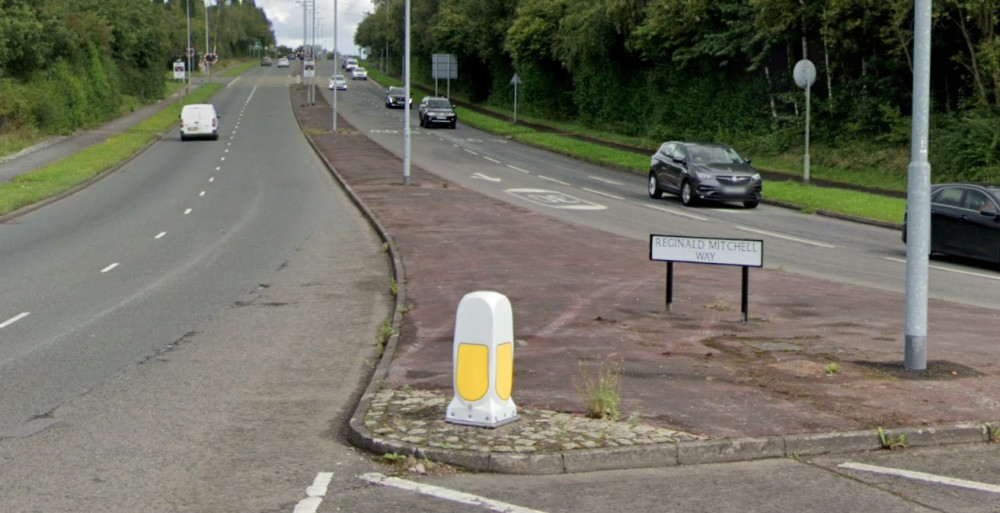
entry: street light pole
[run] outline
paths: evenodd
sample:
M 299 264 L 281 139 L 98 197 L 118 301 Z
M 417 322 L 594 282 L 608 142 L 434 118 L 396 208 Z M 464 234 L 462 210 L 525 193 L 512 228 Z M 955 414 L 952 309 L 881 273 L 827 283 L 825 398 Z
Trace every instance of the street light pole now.
M 187 86 L 189 87 L 191 83 L 192 67 L 192 57 L 191 46 L 192 48 L 191 31 L 190 0 L 187 0 L 187 44 L 185 50 L 187 57 L 187 71 L 186 75 L 187 79 Z
M 336 74 L 337 61 L 339 58 L 337 40 L 337 12 L 338 8 L 337 4 L 337 0 L 334 0 L 333 17 L 333 47 L 334 69 L 334 74 Z M 337 131 L 337 93 L 338 89 L 335 82 L 333 89 L 331 114 L 332 120 L 332 131 L 335 135 Z

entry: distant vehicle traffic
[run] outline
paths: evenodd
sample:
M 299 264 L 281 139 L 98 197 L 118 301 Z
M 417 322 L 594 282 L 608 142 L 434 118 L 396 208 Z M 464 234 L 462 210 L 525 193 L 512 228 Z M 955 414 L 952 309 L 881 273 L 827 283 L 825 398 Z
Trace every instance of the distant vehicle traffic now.
M 754 208 L 758 206 L 762 192 L 762 179 L 759 173 L 731 147 L 725 144 L 670 141 L 663 143 L 651 157 L 650 169 L 648 179 L 648 193 L 651 198 L 660 199 L 664 192 L 678 195 L 685 206 L 690 206 L 702 201 L 711 202 L 742 202 L 745 208 Z
M 264 56 L 261 60 L 260 65 L 263 66 L 270 66 L 272 65 L 272 61 L 270 57 Z
M 219 135 L 219 116 L 213 104 L 191 104 L 183 106 L 180 119 L 180 137 L 182 141 L 194 138 L 204 138 L 217 140 Z
M 290 66 L 290 62 L 288 58 L 284 57 L 280 57 L 277 62 L 277 67 L 280 68 L 287 68 Z
M 331 90 L 337 89 L 338 90 L 348 90 L 347 82 L 345 76 L 340 74 L 336 74 L 331 76 L 328 82 L 328 89 Z
M 386 90 L 385 101 L 385 106 L 388 108 L 405 108 L 407 100 L 404 87 L 391 86 Z M 409 104 L 412 105 L 412 98 L 409 99 Z
M 457 120 L 457 116 L 449 99 L 441 97 L 425 97 L 421 102 L 418 109 L 419 123 L 420 127 L 430 127 L 434 125 L 445 125 L 452 129 L 456 128 Z
M 930 252 L 970 258 L 996 263 L 1000 263 L 1000 184 L 948 183 L 931 185 L 931 207 Z M 907 240 L 907 219 L 905 215 L 902 230 L 902 239 L 905 244 Z
M 365 68 L 360 67 L 356 67 L 351 70 L 352 80 L 367 80 L 367 73 Z
M 345 58 L 342 63 L 341 67 L 346 71 L 351 71 L 355 68 L 358 67 L 358 63 L 357 59 L 353 58 Z

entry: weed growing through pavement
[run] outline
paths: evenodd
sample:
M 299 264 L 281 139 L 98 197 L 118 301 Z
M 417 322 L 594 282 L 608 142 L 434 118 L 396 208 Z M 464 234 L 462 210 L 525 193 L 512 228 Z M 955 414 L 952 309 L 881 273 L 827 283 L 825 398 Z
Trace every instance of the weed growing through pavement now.
M 381 357 L 384 351 L 387 342 L 389 338 L 396 334 L 395 330 L 393 328 L 389 319 L 385 319 L 376 335 L 376 344 L 378 357 Z
M 877 429 L 878 434 L 881 445 L 884 449 L 897 450 L 906 448 L 906 434 L 901 434 L 894 438 L 886 433 L 880 425 Z
M 995 424 L 988 422 L 985 425 L 989 443 L 1000 443 L 1000 425 Z
M 609 420 L 616 420 L 621 414 L 619 409 L 620 401 L 620 370 L 619 365 L 612 362 L 602 361 L 597 366 L 597 375 L 593 376 L 585 371 L 583 362 L 580 363 L 583 379 L 583 389 L 585 413 L 590 418 Z
M 836 374 L 839 370 L 839 365 L 835 362 L 831 362 L 826 365 L 825 369 L 827 374 L 830 375 Z
M 390 292 L 394 298 L 398 295 L 398 285 L 397 280 L 393 279 L 390 284 Z

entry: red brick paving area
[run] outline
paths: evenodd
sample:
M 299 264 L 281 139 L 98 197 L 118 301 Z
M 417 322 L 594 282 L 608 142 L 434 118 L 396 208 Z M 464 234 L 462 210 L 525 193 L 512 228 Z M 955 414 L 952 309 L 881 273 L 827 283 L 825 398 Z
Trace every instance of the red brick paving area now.
M 389 231 L 404 260 L 408 309 L 388 384 L 451 393 L 451 356 L 455 309 L 464 293 L 490 289 L 505 294 L 513 304 L 516 337 L 514 398 L 519 407 L 582 412 L 581 384 L 602 362 L 620 366 L 622 411 L 640 416 L 645 423 L 722 437 L 755 436 L 992 421 L 1000 420 L 1000 381 L 997 377 L 1000 348 L 1000 312 L 933 301 L 930 305 L 929 370 L 918 374 L 903 371 L 903 295 L 840 284 L 764 268 L 750 270 L 750 323 L 740 323 L 740 268 L 676 264 L 673 312 L 664 309 L 665 263 L 648 261 L 648 240 L 634 240 L 567 223 L 471 192 L 414 165 L 409 186 L 402 186 L 402 161 L 339 119 L 337 135 L 329 133 L 330 108 L 319 106 L 296 109 L 303 126 L 337 171 Z M 827 373 L 828 363 L 837 363 L 838 372 Z

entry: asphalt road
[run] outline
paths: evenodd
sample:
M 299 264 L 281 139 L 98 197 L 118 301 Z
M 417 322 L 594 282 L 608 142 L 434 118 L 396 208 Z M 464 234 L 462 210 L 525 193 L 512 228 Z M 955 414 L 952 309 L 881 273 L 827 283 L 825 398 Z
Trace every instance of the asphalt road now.
M 653 201 L 646 193 L 646 177 L 590 164 L 523 145 L 462 125 L 462 108 L 458 108 L 459 128 L 418 128 L 414 106 L 411 130 L 411 163 L 432 170 L 446 180 L 511 203 L 569 221 L 647 242 L 650 234 L 764 240 L 764 266 L 841 282 L 897 292 L 904 292 L 906 247 L 901 241 L 899 230 L 817 215 L 766 204 L 748 211 L 737 204 L 685 208 L 675 196 Z M 347 92 L 339 92 L 338 111 L 359 131 L 365 133 L 396 155 L 403 156 L 404 129 L 402 109 L 385 109 L 382 87 L 372 82 L 352 81 Z M 996 297 L 1000 286 L 1000 271 L 994 266 L 948 258 L 933 258 L 929 271 L 930 297 L 997 309 Z M 398 170 L 402 182 L 403 167 Z
M 341 440 L 341 430 L 370 371 L 377 329 L 390 314 L 390 265 L 379 238 L 336 185 L 300 133 L 289 106 L 289 78 L 285 70 L 257 69 L 247 73 L 213 98 L 223 117 L 220 140 L 181 142 L 176 130 L 123 168 L 74 195 L 0 225 L 0 318 L 0 486 L 0 511 L 167 511 L 291 511 L 315 477 L 315 468 L 338 467 L 352 476 L 378 468 Z
M 381 244 L 326 175 L 290 118 L 285 70 L 258 69 L 248 73 L 216 98 L 223 116 L 223 138 L 216 142 L 181 143 L 167 138 L 125 168 L 80 193 L 0 227 L 0 286 L 12 293 L 0 295 L 0 319 L 17 319 L 0 330 L 0 511 L 109 511 L 374 512 L 542 511 L 546 512 L 663 511 L 720 512 L 997 511 L 995 492 L 847 468 L 848 459 L 782 460 L 554 476 L 510 476 L 432 471 L 431 475 L 403 473 L 402 480 L 377 484 L 361 476 L 390 471 L 342 442 L 341 430 L 366 379 L 373 333 L 389 313 L 388 266 Z M 496 140 L 487 154 L 489 137 L 461 125 L 414 135 L 414 160 L 456 183 L 556 216 L 646 239 L 649 233 L 672 233 L 705 228 L 705 234 L 751 238 L 744 228 L 772 227 L 778 235 L 826 230 L 822 240 L 872 239 L 842 252 L 898 252 L 893 231 L 852 225 L 764 206 L 752 212 L 726 208 L 686 210 L 673 200 L 653 202 L 644 196 L 644 180 Z M 996 449 L 964 447 L 858 455 L 850 460 L 981 482 L 995 473 Z M 358 83 L 340 101 L 351 122 L 399 150 L 399 111 L 385 111 L 377 85 Z M 794 249 L 813 245 L 759 233 L 767 242 L 767 258 L 809 261 Z M 852 265 L 865 267 L 862 257 L 826 270 L 841 276 Z

